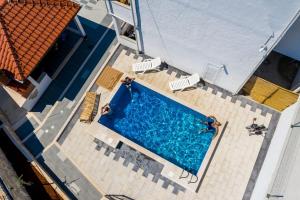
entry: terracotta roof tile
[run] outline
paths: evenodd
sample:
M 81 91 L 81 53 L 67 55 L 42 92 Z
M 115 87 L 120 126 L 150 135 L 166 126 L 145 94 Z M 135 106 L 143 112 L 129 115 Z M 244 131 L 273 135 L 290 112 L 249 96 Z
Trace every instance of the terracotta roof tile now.
M 5 5 L 3 4 L 7 1 L 5 0 L 0 0 L 0 6 Z
M 80 9 L 79 5 L 68 0 L 11 0 L 9 4 L 6 0 L 0 0 L 0 69 L 11 73 L 14 79 L 21 81 L 23 81 L 27 78 L 59 36 L 64 29 L 75 16 Z

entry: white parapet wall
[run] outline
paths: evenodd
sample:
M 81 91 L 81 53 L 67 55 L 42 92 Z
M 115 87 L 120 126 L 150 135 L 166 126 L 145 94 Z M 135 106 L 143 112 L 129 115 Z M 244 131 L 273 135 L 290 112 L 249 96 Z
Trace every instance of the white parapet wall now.
M 119 37 L 118 35 L 118 40 L 121 44 L 126 46 L 132 49 L 137 50 L 138 50 L 137 48 L 137 44 L 136 41 L 135 41 L 132 39 L 128 38 L 125 36 L 120 35 Z
M 111 5 L 110 9 L 109 10 L 110 14 L 111 14 L 130 24 L 133 25 L 134 25 L 132 14 L 131 7 L 127 5 L 121 3 L 117 1 L 110 1 Z
M 21 107 L 22 107 L 27 110 L 31 110 L 40 98 L 42 95 L 46 90 L 52 81 L 52 79 L 45 73 L 40 77 L 42 77 L 40 81 L 39 80 L 38 85 L 34 85 L 36 86 L 35 88 L 28 97 L 24 103 Z
M 28 78 L 35 87 L 32 91 L 27 98 L 24 97 L 20 94 L 14 90 L 6 86 L 2 86 L 5 90 L 16 103 L 20 108 L 23 108 L 29 111 L 30 111 L 37 102 L 42 95 L 46 90 L 52 81 L 52 79 L 45 73 L 43 73 L 40 77 L 39 79 L 41 80 L 37 81 L 36 81 L 30 77 L 28 77 Z
M 251 200 L 260 200 L 267 199 L 266 196 L 270 190 L 278 169 L 286 147 L 289 137 L 291 133 L 291 125 L 294 121 L 297 113 L 300 108 L 300 101 L 297 102 L 283 111 L 279 120 L 270 145 L 264 162 L 259 175 L 256 182 L 255 187 L 252 193 Z
M 25 98 L 19 94 L 19 93 L 12 89 L 7 86 L 3 85 L 3 88 L 7 93 L 16 103 L 18 105 L 19 105 L 21 108 L 24 103 L 25 103 L 26 99 L 27 98 Z

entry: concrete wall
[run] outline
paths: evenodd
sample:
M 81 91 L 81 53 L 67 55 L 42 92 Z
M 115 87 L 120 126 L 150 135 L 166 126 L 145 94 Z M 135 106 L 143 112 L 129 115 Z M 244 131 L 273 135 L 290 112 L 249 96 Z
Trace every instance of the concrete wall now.
M 52 80 L 45 72 L 44 75 L 41 80 L 35 88 L 28 97 L 25 102 L 22 106 L 22 108 L 26 109 L 26 110 L 30 111 L 37 102 L 42 95 L 46 90 L 52 81 Z
M 259 175 L 256 182 L 251 198 L 251 200 L 256 200 L 260 199 L 261 200 L 266 199 L 266 195 L 270 192 L 272 184 L 275 178 L 278 167 L 285 151 L 286 146 L 292 130 L 290 127 L 295 119 L 296 115 L 300 108 L 300 101 L 298 100 L 295 104 L 289 107 L 282 112 L 273 137 L 270 145 L 265 159 Z
M 126 46 L 135 50 L 138 50 L 136 41 L 121 35 L 121 26 L 123 22 L 125 22 L 134 26 L 134 24 L 131 7 L 123 4 L 116 1 L 109 1 L 107 0 L 105 1 L 108 11 L 112 16 L 115 29 L 118 40 L 121 44 Z
M 215 82 L 215 84 L 232 92 L 237 92 L 244 83 L 255 70 L 257 66 L 263 59 L 266 53 L 258 51 L 262 46 L 274 32 L 274 37 L 267 43 L 268 51 L 272 49 L 275 43 L 295 16 L 300 6 L 300 1 L 296 0 L 276 0 L 272 1 L 260 0 L 251 0 L 242 2 L 239 0 L 229 0 L 225 2 L 222 0 L 206 0 L 202 1 L 194 0 L 148 0 L 140 1 L 136 0 L 137 16 L 136 20 L 140 20 L 141 38 L 143 45 L 145 54 L 155 57 L 159 56 L 168 63 L 187 72 L 193 73 L 197 72 L 204 75 L 208 63 L 214 63 L 218 65 L 225 64 L 227 70 L 221 70 Z
M 132 12 L 130 6 L 124 5 L 116 1 L 110 1 L 109 3 L 111 4 L 110 9 L 110 13 L 116 16 L 117 16 L 124 21 L 132 25 L 134 24 L 133 21 Z
M 27 192 L 24 186 L 25 185 L 20 184 L 16 181 L 19 177 L 5 154 L 1 148 L 0 149 L 0 163 L 1 167 L 0 174 L 0 187 L 1 185 L 0 192 L 0 199 L 6 200 L 4 199 L 24 200 L 31 200 L 31 198 Z M 3 194 L 7 194 L 5 196 L 1 196 L 3 195 L 1 191 L 1 190 L 6 192 Z M 0 134 L 4 134 L 1 129 L 0 130 Z
M 121 44 L 135 50 L 138 50 L 137 47 L 136 41 L 133 40 L 124 36 L 120 36 L 118 39 L 120 43 Z

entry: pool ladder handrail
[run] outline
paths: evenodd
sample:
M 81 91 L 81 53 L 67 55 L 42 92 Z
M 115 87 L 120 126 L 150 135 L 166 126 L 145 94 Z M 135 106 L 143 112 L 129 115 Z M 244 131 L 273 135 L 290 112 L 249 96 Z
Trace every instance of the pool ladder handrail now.
M 188 178 L 190 174 L 188 171 L 183 169 L 181 175 L 180 174 L 179 179 L 186 178 Z M 198 176 L 191 174 L 190 181 L 189 179 L 188 184 L 192 183 L 196 183 L 198 180 Z M 187 175 L 185 176 L 183 176 L 184 172 L 187 172 Z M 196 177 L 196 180 L 194 181 L 192 181 L 193 177 Z
M 189 176 L 189 172 L 185 170 L 186 169 L 182 169 L 182 172 L 180 176 L 179 175 L 179 179 L 186 178 Z M 184 176 L 183 175 L 185 171 L 188 173 L 186 174 L 188 175 Z
M 196 183 L 198 180 L 198 176 L 192 174 L 192 175 L 189 181 L 188 180 L 188 184 L 192 183 Z M 192 181 L 193 176 L 194 177 L 196 177 L 196 180 L 194 181 Z

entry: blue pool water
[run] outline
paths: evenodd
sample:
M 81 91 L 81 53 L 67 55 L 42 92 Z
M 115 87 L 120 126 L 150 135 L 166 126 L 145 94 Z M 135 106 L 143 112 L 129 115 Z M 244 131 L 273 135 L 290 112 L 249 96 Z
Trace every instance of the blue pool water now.
M 99 122 L 109 128 L 140 145 L 182 168 L 196 175 L 211 143 L 215 130 L 205 131 L 206 125 L 202 122 L 208 119 L 205 116 L 154 91 L 135 82 L 132 85 L 132 94 L 123 84 L 119 89 L 111 101 L 110 105 L 113 112 L 109 115 L 100 116 Z

